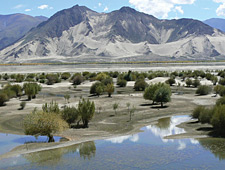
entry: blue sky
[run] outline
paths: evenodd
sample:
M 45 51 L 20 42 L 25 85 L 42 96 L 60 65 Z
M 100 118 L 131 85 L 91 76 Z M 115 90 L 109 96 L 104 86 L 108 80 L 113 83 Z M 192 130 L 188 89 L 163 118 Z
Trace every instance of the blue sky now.
M 69 8 L 77 4 L 80 5 L 84 5 L 93 10 L 100 12 L 108 12 L 119 9 L 123 6 L 129 6 L 139 11 L 147 13 L 155 16 L 159 18 L 167 19 L 182 18 L 192 18 L 196 19 L 203 20 L 210 18 L 225 18 L 225 0 L 112 0 L 52 0 L 0 0 L 4 3 L 0 7 L 0 14 L 24 13 L 29 15 L 36 16 L 42 15 L 49 17 L 58 11 L 67 8 Z

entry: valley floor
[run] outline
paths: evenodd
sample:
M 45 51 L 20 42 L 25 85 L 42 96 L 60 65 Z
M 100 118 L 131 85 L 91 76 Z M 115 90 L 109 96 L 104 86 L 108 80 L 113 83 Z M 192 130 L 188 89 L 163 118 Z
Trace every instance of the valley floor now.
M 18 110 L 20 106 L 19 105 L 21 101 L 26 100 L 27 96 L 24 96 L 20 99 L 11 99 L 6 106 L 0 108 L 0 132 L 4 133 L 23 134 L 22 121 L 25 115 L 31 112 L 35 107 L 40 110 L 43 104 L 52 101 L 56 101 L 59 105 L 61 107 L 65 105 L 76 106 L 81 98 L 79 97 L 88 98 L 96 104 L 96 112 L 95 116 L 90 122 L 89 129 L 70 129 L 60 134 L 54 134 L 70 139 L 66 142 L 49 144 L 30 144 L 19 146 L 12 151 L 0 157 L 0 158 L 14 156 L 18 154 L 22 154 L 72 145 L 86 141 L 90 141 L 134 134 L 139 132 L 141 127 L 156 123 L 159 118 L 168 117 L 175 115 L 190 115 L 195 107 L 199 104 L 209 106 L 214 104 L 219 97 L 214 97 L 214 94 L 203 96 L 195 96 L 195 88 L 177 87 L 172 87 L 173 94 L 172 95 L 172 101 L 166 104 L 166 108 L 160 108 L 159 105 L 151 105 L 151 101 L 143 100 L 143 92 L 135 92 L 133 89 L 134 82 L 129 82 L 128 87 L 122 88 L 116 88 L 116 93 L 110 98 L 105 94 L 98 97 L 94 96 L 90 96 L 89 91 L 92 82 L 85 82 L 74 89 L 71 83 L 66 81 L 50 86 L 44 85 L 42 90 L 37 97 L 37 98 L 31 101 L 27 101 L 27 104 L 24 110 Z M 203 126 L 200 124 L 185 123 L 181 126 L 185 128 L 187 133 L 176 136 L 170 136 L 166 138 L 187 138 L 204 137 L 209 132 L 205 131 L 197 131 L 196 129 Z M 129 118 L 128 109 L 126 105 L 128 102 L 137 109 L 136 110 L 130 122 Z M 111 106 L 115 103 L 120 103 L 116 114 Z M 67 93 L 70 94 L 71 98 L 67 104 L 63 96 Z

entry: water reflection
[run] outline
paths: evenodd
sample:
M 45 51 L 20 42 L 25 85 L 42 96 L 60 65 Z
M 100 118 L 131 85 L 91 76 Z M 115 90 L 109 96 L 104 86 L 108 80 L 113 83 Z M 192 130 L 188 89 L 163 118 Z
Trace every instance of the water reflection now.
M 96 149 L 95 143 L 92 140 L 91 142 L 87 142 L 79 144 L 61 148 L 58 148 L 53 150 L 49 150 L 32 153 L 26 154 L 24 156 L 30 163 L 34 163 L 40 165 L 44 165 L 46 164 L 51 165 L 55 165 L 59 163 L 63 156 L 70 153 L 75 154 L 74 156 L 75 158 L 76 153 L 78 153 L 80 154 L 80 158 L 86 159 L 87 157 L 89 161 L 92 157 L 95 157 Z
M 116 143 L 120 144 L 123 143 L 123 142 L 128 140 L 132 142 L 138 142 L 139 138 L 139 135 L 137 134 L 133 135 L 130 135 L 117 137 L 109 139 L 104 140 L 107 141 L 108 141 L 112 143 Z
M 163 142 L 165 143 L 169 142 L 173 142 L 176 140 L 171 139 L 166 139 L 163 137 L 180 134 L 187 132 L 184 129 L 180 128 L 179 128 L 176 126 L 182 123 L 190 120 L 191 118 L 188 116 L 173 116 L 175 117 L 171 117 L 163 118 L 159 119 L 157 123 L 153 125 L 147 126 L 146 129 L 152 132 L 155 136 L 160 137 Z M 184 150 L 187 146 L 186 142 L 183 140 L 177 140 L 175 141 L 179 143 L 178 144 L 177 150 Z M 190 139 L 190 142 L 193 144 L 198 144 L 198 141 L 194 139 Z
M 204 138 L 202 139 L 198 139 L 198 140 L 201 145 L 202 146 L 207 150 L 208 150 L 212 153 L 213 153 L 216 158 L 219 158 L 219 160 L 225 160 L 225 139 L 221 138 L 222 139 L 208 138 Z

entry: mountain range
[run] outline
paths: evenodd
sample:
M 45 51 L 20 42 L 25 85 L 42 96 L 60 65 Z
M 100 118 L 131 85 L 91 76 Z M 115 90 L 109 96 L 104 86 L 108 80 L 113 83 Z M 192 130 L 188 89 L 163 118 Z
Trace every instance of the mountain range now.
M 213 18 L 203 21 L 204 23 L 214 28 L 219 29 L 224 32 L 225 32 L 225 19 L 219 18 Z
M 12 14 L 10 15 L 0 15 L 0 49 L 2 49 L 8 46 L 13 43 L 17 40 L 24 36 L 31 28 L 35 27 L 42 22 L 47 20 L 49 18 L 41 16 L 33 17 L 28 15 L 22 14 Z
M 2 63 L 17 62 L 67 62 L 106 61 L 138 61 L 161 60 L 207 60 L 224 59 L 225 53 L 225 49 L 223 45 L 225 42 L 225 33 L 206 24 L 200 21 L 192 19 L 184 19 L 162 20 L 155 18 L 154 16 L 139 12 L 129 7 L 122 7 L 121 9 L 108 13 L 98 13 L 84 6 L 80 6 L 76 6 L 58 12 L 46 21 L 42 22 L 36 27 L 32 29 L 16 42 L 10 46 L 0 51 L 0 60 Z

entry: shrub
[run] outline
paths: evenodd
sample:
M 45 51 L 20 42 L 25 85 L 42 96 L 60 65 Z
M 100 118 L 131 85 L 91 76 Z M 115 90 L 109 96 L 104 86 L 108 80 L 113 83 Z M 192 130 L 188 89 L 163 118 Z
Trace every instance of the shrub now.
M 224 86 L 220 89 L 219 94 L 221 96 L 225 96 L 225 87 Z
M 197 79 L 195 79 L 192 83 L 192 84 L 195 88 L 201 85 L 199 80 Z
M 192 80 L 188 78 L 185 82 L 188 88 L 189 87 L 192 85 Z
M 62 111 L 61 113 L 63 120 L 65 120 L 70 126 L 72 123 L 76 123 L 75 122 L 79 117 L 79 115 L 77 109 L 74 107 L 70 107 L 66 106 Z
M 3 76 L 3 78 L 6 82 L 9 78 L 9 77 L 7 73 L 6 72 Z
M 225 105 L 225 96 L 223 96 L 223 97 L 217 100 L 216 105 Z
M 144 79 L 137 79 L 134 86 L 135 91 L 144 91 L 145 89 L 148 85 L 145 81 Z
M 221 85 L 225 85 L 225 78 L 221 78 L 219 81 L 220 86 Z
M 215 76 L 214 75 L 211 79 L 211 80 L 214 86 L 215 85 L 216 85 L 218 81 L 218 78 Z
M 225 125 L 225 105 L 222 105 L 215 107 L 215 110 L 211 120 L 211 123 L 215 129 L 216 130 L 224 134 L 225 132 L 224 133 Z
M 200 119 L 200 113 L 206 108 L 203 106 L 200 106 L 196 107 L 192 113 L 191 117 L 192 115 L 192 118 L 200 120 L 199 117 Z
M 97 82 L 93 84 L 90 89 L 90 94 L 98 95 L 98 96 L 103 93 L 101 92 L 104 92 L 104 84 L 101 83 L 101 82 Z
M 21 74 L 17 74 L 16 77 L 16 82 L 23 82 L 25 78 L 25 76 Z
M 113 79 L 110 77 L 108 77 L 104 79 L 101 81 L 106 87 L 108 84 L 113 84 Z
M 55 102 L 51 101 L 48 105 L 48 103 L 43 104 L 42 107 L 42 111 L 48 113 L 52 112 L 58 114 L 60 113 L 60 110 L 58 104 Z
M 175 79 L 171 77 L 172 78 L 170 78 L 165 82 L 171 86 L 176 83 Z
M 28 100 L 31 100 L 32 98 L 36 98 L 36 94 L 37 95 L 40 90 L 41 92 L 41 86 L 36 83 L 25 83 L 23 86 L 23 88 L 25 92 L 25 93 L 28 97 Z
M 127 83 L 128 82 L 124 79 L 118 79 L 117 81 L 117 85 L 120 87 L 126 87 Z
M 216 85 L 213 90 L 215 90 L 213 91 L 217 94 L 215 95 L 220 94 L 221 90 L 222 92 L 224 88 L 225 89 L 225 87 L 221 85 Z M 225 90 L 223 91 L 225 92 Z M 222 94 L 222 96 L 223 96 L 223 95 Z M 225 94 L 225 93 L 224 93 L 224 94 Z
M 80 85 L 84 80 L 84 78 L 80 75 L 78 75 L 74 77 L 72 81 L 73 81 L 73 85 Z
M 109 76 L 104 73 L 99 73 L 96 78 L 96 80 L 101 81 L 107 78 Z
M 61 80 L 60 80 L 58 75 L 56 74 L 47 74 L 46 77 L 47 81 L 47 85 L 53 85 L 53 84 L 61 82 Z
M 24 101 L 20 103 L 21 110 L 23 110 L 25 108 L 26 104 L 26 102 Z
M 6 93 L 0 92 L 0 106 L 3 106 L 4 105 L 7 100 L 8 102 L 8 97 Z
M 200 85 L 196 91 L 196 94 L 201 95 L 206 95 L 210 93 L 211 92 L 211 88 L 209 86 L 205 85 Z
M 70 78 L 71 74 L 68 72 L 64 72 L 66 73 L 62 73 L 61 78 L 61 79 L 66 80 Z
M 11 91 L 12 89 L 16 94 L 17 98 L 18 97 L 22 95 L 22 87 L 19 85 L 12 85 L 11 87 Z
M 214 108 L 203 108 L 200 113 L 199 117 L 199 121 L 203 124 L 208 123 L 210 123 L 213 115 L 214 113 Z

